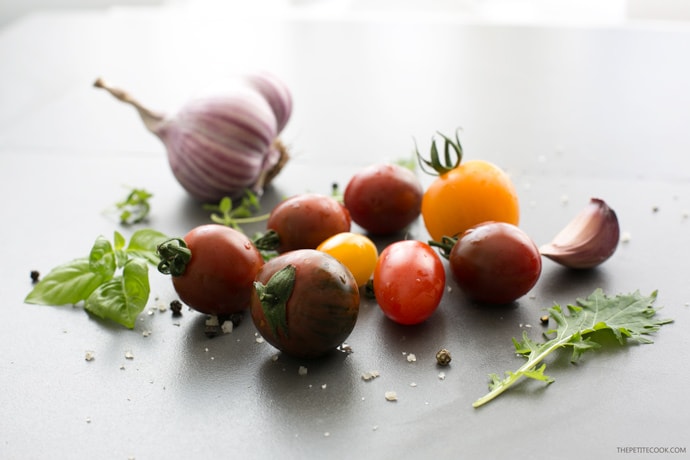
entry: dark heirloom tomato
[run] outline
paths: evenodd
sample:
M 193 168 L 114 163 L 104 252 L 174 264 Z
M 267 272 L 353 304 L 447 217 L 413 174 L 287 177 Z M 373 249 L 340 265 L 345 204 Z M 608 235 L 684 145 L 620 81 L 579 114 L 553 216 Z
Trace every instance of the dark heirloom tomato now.
M 421 323 L 431 316 L 437 308 L 441 300 L 445 286 L 445 273 L 443 265 L 439 256 L 429 245 L 423 242 L 414 240 L 405 240 L 393 243 L 385 248 L 380 255 L 376 265 L 373 277 L 374 293 L 378 304 L 388 318 L 400 324 L 409 325 Z
M 313 358 L 321 356 L 341 345 L 353 331 L 358 315 L 360 298 L 357 284 L 352 274 L 344 265 L 328 254 L 310 249 L 301 249 L 280 255 L 268 261 L 256 276 L 250 310 L 253 322 L 264 339 L 276 348 L 289 355 L 301 358 Z
M 266 224 L 267 230 L 272 231 L 278 240 L 276 246 L 266 246 L 266 239 L 257 242 L 262 249 L 275 249 L 281 253 L 297 249 L 315 249 L 321 242 L 338 233 L 350 231 L 351 225 L 351 218 L 347 209 L 333 197 L 318 194 L 304 193 L 287 198 L 276 206 L 271 212 Z
M 239 312 L 249 307 L 254 278 L 264 263 L 261 254 L 245 234 L 226 226 L 214 224 L 195 227 L 182 240 L 176 239 L 167 241 L 159 246 L 158 251 L 162 261 L 159 268 L 162 272 L 172 274 L 172 282 L 177 293 L 185 304 L 202 313 L 217 315 L 226 315 Z
M 512 302 L 527 293 L 536 283 L 541 273 L 541 257 L 537 247 L 530 237 L 515 225 L 499 222 L 487 222 L 471 228 L 464 232 L 451 249 L 449 256 L 449 262 L 453 275 L 461 289 L 471 298 L 481 303 L 502 304 Z
M 349 181 L 344 193 L 344 203 L 351 215 L 353 221 L 371 234 L 380 235 L 392 234 L 401 231 L 420 216 L 423 191 L 421 183 L 415 174 L 409 169 L 396 164 L 375 164 L 367 167 L 355 174 Z

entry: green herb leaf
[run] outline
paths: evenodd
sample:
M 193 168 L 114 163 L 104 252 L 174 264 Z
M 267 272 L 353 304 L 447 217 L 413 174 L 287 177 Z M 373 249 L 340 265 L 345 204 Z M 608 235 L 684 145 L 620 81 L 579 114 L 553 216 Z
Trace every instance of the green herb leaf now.
M 159 231 L 148 229 L 137 230 L 131 237 L 126 250 L 127 254 L 132 257 L 139 257 L 144 259 L 153 265 L 157 265 L 160 260 L 157 251 L 158 245 L 170 238 Z
M 629 341 L 646 344 L 653 343 L 648 335 L 659 330 L 660 326 L 673 322 L 669 319 L 654 319 L 657 312 L 652 306 L 657 296 L 656 290 L 650 296 L 642 296 L 639 292 L 611 297 L 606 296 L 601 289 L 596 289 L 587 299 L 578 299 L 576 305 L 567 305 L 568 315 L 565 315 L 560 306 L 556 305 L 549 310 L 550 315 L 557 324 L 557 328 L 545 332 L 545 338 L 550 339 L 544 343 L 537 343 L 531 340 L 524 331 L 522 341 L 513 340 L 516 353 L 526 358 L 526 362 L 515 372 L 507 371 L 503 379 L 494 373 L 490 375 L 489 393 L 472 404 L 476 408 L 491 401 L 509 388 L 523 377 L 551 383 L 555 380 L 543 374 L 547 364 L 541 364 L 545 357 L 558 349 L 568 347 L 572 349 L 571 362 L 577 361 L 584 352 L 599 348 L 601 345 L 595 341 L 591 334 L 597 331 L 610 331 L 623 346 Z
M 41 305 L 62 305 L 75 304 L 87 298 L 98 286 L 109 278 L 98 272 L 92 271 L 89 258 L 80 258 L 54 268 L 38 282 L 24 300 L 27 303 Z
M 130 225 L 142 222 L 148 215 L 150 211 L 150 205 L 149 200 L 153 195 L 144 189 L 135 189 L 137 188 L 131 190 L 131 191 L 126 198 L 115 205 L 120 212 L 120 222 L 124 225 Z
M 230 197 L 225 197 L 220 200 L 218 204 L 209 204 L 203 205 L 203 209 L 213 211 L 209 219 L 215 223 L 227 226 L 235 229 L 241 231 L 240 225 L 261 222 L 268 219 L 269 215 L 268 213 L 256 216 L 253 213 L 261 208 L 258 196 L 247 188 L 238 203 L 233 203 Z
M 145 308 L 150 292 L 147 261 L 136 258 L 126 261 L 122 274 L 99 286 L 85 301 L 84 309 L 99 317 L 115 321 L 131 329 L 135 326 L 137 315 Z
M 156 230 L 143 229 L 135 232 L 127 246 L 125 238 L 118 232 L 114 233 L 114 245 L 100 235 L 96 240 L 88 257 L 80 258 L 54 268 L 40 281 L 34 287 L 25 299 L 25 303 L 44 305 L 61 305 L 76 304 L 84 300 L 84 309 L 98 316 L 115 321 L 129 328 L 134 328 L 136 316 L 145 308 L 150 292 L 147 262 L 156 265 L 160 262 L 157 252 L 158 245 L 169 238 Z M 121 268 L 121 274 L 116 274 Z
M 102 236 L 99 236 L 94 243 L 89 255 L 89 269 L 96 274 L 100 275 L 101 279 L 110 279 L 113 275 L 117 267 L 116 259 L 116 255 L 110 242 Z

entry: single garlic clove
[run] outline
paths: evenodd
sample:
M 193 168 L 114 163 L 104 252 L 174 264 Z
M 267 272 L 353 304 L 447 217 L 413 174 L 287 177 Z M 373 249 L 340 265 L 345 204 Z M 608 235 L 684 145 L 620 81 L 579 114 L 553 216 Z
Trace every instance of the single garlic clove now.
M 265 72 L 257 72 L 246 76 L 246 80 L 248 84 L 261 94 L 267 101 L 271 107 L 276 118 L 277 124 L 277 132 L 280 133 L 286 125 L 291 115 L 293 103 L 291 93 L 289 89 L 284 82 L 271 73 Z
M 620 237 L 619 223 L 615 212 L 607 204 L 604 200 L 592 197 L 587 206 L 564 228 L 557 234 L 551 242 L 540 247 L 540 251 L 543 256 L 569 268 L 580 269 L 586 269 L 596 267 L 611 257 L 617 249 Z

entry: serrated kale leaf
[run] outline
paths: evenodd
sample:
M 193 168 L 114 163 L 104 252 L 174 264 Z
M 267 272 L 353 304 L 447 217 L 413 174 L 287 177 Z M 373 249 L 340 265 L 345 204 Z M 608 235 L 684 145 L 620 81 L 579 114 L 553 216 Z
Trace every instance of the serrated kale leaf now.
M 599 348 L 601 345 L 594 340 L 593 333 L 602 330 L 610 331 L 621 344 L 632 342 L 647 344 L 652 343 L 649 335 L 659 330 L 661 326 L 673 322 L 669 319 L 656 319 L 657 310 L 653 306 L 657 296 L 657 291 L 652 292 L 649 296 L 644 296 L 637 292 L 609 297 L 601 289 L 597 289 L 587 298 L 577 300 L 576 304 L 567 306 L 567 315 L 558 304 L 549 309 L 549 314 L 558 327 L 547 331 L 544 335 L 547 341 L 542 344 L 531 340 L 525 331 L 521 340 L 513 339 L 516 354 L 526 357 L 526 361 L 517 371 L 507 371 L 504 377 L 494 374 L 490 375 L 489 393 L 473 403 L 474 407 L 482 406 L 497 397 L 523 377 L 551 383 L 555 380 L 544 373 L 546 366 L 542 361 L 550 354 L 561 348 L 570 348 L 572 352 L 571 361 L 576 362 L 583 353 Z

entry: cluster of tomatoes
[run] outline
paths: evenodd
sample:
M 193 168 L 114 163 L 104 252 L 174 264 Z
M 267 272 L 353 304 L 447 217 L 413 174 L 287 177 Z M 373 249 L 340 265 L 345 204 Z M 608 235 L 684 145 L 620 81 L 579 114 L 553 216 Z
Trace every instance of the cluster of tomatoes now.
M 226 226 L 213 224 L 199 226 L 182 238 L 169 241 L 159 247 L 163 272 L 172 274 L 173 286 L 183 302 L 201 312 L 214 315 L 228 315 L 249 309 L 253 322 L 266 341 L 285 353 L 300 357 L 318 357 L 342 344 L 354 328 L 359 310 L 360 290 L 371 286 L 378 304 L 387 317 L 401 324 L 411 325 L 426 321 L 437 308 L 445 291 L 446 275 L 441 257 L 446 257 L 453 277 L 469 298 L 486 303 L 507 303 L 521 297 L 533 287 L 541 272 L 541 258 L 535 244 L 517 225 L 519 214 L 517 195 L 508 176 L 493 164 L 482 161 L 462 162 L 439 171 L 437 161 L 429 162 L 440 175 L 425 191 L 417 176 L 409 169 L 396 164 L 378 164 L 362 169 L 349 180 L 341 201 L 329 195 L 306 193 L 287 198 L 272 210 L 266 224 L 266 234 L 253 241 L 243 233 Z M 421 215 L 432 241 L 404 240 L 404 230 Z M 380 254 L 369 236 L 400 235 L 399 239 L 385 247 Z M 367 234 L 351 232 L 352 221 L 365 230 Z M 278 254 L 267 259 L 261 253 L 268 249 Z M 439 157 L 433 144 L 432 159 Z

